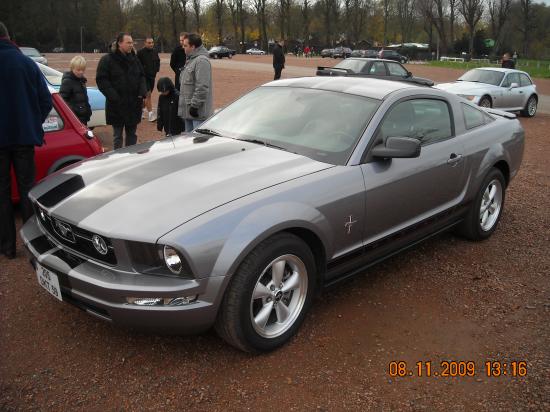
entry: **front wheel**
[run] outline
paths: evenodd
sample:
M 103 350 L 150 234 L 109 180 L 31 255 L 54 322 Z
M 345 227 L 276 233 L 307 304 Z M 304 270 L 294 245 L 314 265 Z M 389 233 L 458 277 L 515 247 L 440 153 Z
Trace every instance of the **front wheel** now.
M 479 103 L 479 106 L 482 107 L 487 108 L 491 108 L 492 106 L 492 104 L 490 98 L 486 96 L 485 96 L 483 97 L 482 97 Z
M 538 102 L 536 97 L 535 96 L 531 96 L 528 100 L 525 107 L 521 112 L 522 115 L 526 117 L 531 117 L 535 116 L 537 109 Z
M 225 294 L 215 326 L 217 332 L 226 342 L 239 349 L 249 352 L 265 352 L 270 351 L 286 343 L 297 331 L 304 319 L 311 305 L 316 287 L 316 271 L 314 258 L 310 249 L 300 238 L 288 233 L 280 233 L 260 243 L 244 260 L 234 275 Z
M 491 236 L 495 230 L 502 214 L 505 197 L 505 180 L 501 171 L 494 167 L 485 178 L 475 199 L 464 221 L 457 227 L 460 234 L 471 240 L 484 240 Z

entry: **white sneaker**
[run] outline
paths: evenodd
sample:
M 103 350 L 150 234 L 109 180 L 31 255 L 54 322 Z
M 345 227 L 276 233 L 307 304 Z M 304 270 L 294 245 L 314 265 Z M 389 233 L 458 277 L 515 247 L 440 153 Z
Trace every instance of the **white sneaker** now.
M 153 111 L 152 111 L 148 113 L 148 118 L 149 122 L 153 122 L 157 120 L 157 116 L 155 112 Z
M 148 114 L 148 111 L 145 109 L 143 109 L 142 114 L 142 119 L 146 119 Z

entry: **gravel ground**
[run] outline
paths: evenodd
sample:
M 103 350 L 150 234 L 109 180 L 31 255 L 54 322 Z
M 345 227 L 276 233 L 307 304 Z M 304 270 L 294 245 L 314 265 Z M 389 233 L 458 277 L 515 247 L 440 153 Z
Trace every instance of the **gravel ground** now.
M 167 337 L 146 335 L 117 329 L 47 295 L 39 286 L 19 244 L 17 259 L 10 261 L 0 256 L 0 393 L 0 410 L 146 410 L 153 409 L 220 410 L 492 410 L 550 410 L 550 333 L 548 327 L 550 312 L 550 164 L 549 115 L 538 115 L 532 119 L 520 119 L 526 131 L 526 148 L 521 171 L 508 189 L 504 214 L 495 235 L 485 242 L 471 243 L 449 234 L 441 235 L 381 264 L 321 295 L 295 339 L 275 353 L 259 356 L 244 355 L 223 343 L 213 332 L 191 337 Z M 252 88 L 271 79 L 271 71 L 238 69 L 247 62 L 267 62 L 266 57 L 238 56 L 234 70 L 214 61 L 215 106 L 220 107 Z M 388 370 L 391 361 L 405 361 L 411 370 L 417 361 L 432 361 L 432 370 L 441 372 L 441 361 L 475 361 L 475 377 L 390 377 Z M 526 377 L 486 377 L 485 361 L 527 361 Z M 153 124 L 145 122 L 137 129 L 141 141 L 159 138 Z M 52 67 L 66 68 L 70 55 L 49 55 Z M 112 133 L 108 127 L 95 129 L 108 148 L 111 144 Z M 291 59 L 287 66 L 316 66 L 316 62 Z M 91 55 L 88 76 L 93 80 L 97 56 Z M 434 70 L 432 78 L 442 76 L 439 69 L 422 67 Z M 163 64 L 162 75 L 169 75 L 167 64 Z

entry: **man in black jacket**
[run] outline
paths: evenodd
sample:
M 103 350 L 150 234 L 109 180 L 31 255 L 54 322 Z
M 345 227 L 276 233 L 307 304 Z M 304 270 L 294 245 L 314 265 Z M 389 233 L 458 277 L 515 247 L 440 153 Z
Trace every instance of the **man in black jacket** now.
M 157 119 L 152 111 L 151 94 L 155 84 L 155 78 L 160 69 L 160 59 L 157 52 L 154 48 L 154 41 L 152 37 L 147 37 L 145 40 L 145 45 L 142 49 L 138 51 L 137 56 L 143 67 L 145 75 L 147 88 L 147 93 L 145 101 L 145 105 L 148 113 L 148 120 L 152 122 Z
M 106 123 L 113 126 L 114 136 L 114 149 L 122 148 L 122 140 L 123 129 L 126 129 L 125 146 L 134 145 L 137 140 L 136 132 L 137 126 L 141 119 L 141 113 L 144 99 L 147 93 L 144 71 L 133 50 L 133 38 L 127 33 L 120 33 L 111 48 L 110 52 L 101 58 L 97 68 L 96 81 L 98 88 L 106 96 Z
M 170 66 L 175 74 L 175 86 L 176 90 L 180 90 L 180 75 L 181 71 L 185 65 L 186 61 L 186 54 L 183 48 L 183 43 L 188 34 L 185 32 L 181 32 L 179 39 L 180 43 L 174 50 L 171 55 Z
M 281 75 L 282 69 L 284 69 L 285 59 L 284 50 L 283 52 L 284 41 L 282 40 L 275 44 L 273 51 L 273 65 L 275 73 L 274 80 L 280 79 Z

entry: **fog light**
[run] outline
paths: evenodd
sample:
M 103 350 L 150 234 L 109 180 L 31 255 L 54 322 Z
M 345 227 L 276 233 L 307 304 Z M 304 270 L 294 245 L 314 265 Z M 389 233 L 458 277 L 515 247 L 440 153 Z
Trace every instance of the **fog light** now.
M 128 304 L 131 304 L 141 306 L 182 306 L 187 305 L 193 303 L 197 301 L 198 295 L 191 295 L 193 296 L 177 297 L 172 297 L 162 298 L 158 297 L 156 298 L 143 298 L 127 297 L 126 299 Z
M 169 246 L 164 246 L 163 252 L 165 263 L 168 268 L 172 273 L 176 274 L 180 274 L 182 270 L 182 262 L 181 258 L 178 253 L 175 249 Z

